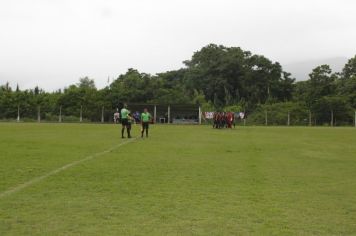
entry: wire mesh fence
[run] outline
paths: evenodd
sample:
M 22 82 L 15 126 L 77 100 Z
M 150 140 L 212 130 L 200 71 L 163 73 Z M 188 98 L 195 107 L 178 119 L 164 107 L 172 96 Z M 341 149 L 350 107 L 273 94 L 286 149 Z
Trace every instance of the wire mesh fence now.
M 102 107 L 92 108 L 88 108 L 83 106 L 73 107 L 68 108 L 64 106 L 49 107 L 39 106 L 35 106 L 27 107 L 17 106 L 16 110 L 9 112 L 3 113 L 1 120 L 6 121 L 13 121 L 15 120 L 19 122 L 75 122 L 113 122 L 113 114 L 115 111 L 115 109 Z
M 113 116 L 118 108 L 107 107 L 103 106 L 99 107 L 93 107 L 79 106 L 75 107 L 57 106 L 49 107 L 51 106 L 31 105 L 24 106 L 18 105 L 14 105 L 7 109 L 0 110 L 0 120 L 5 121 L 32 122 L 84 122 L 111 123 L 114 121 Z M 235 123 L 239 125 L 253 125 L 276 126 L 352 126 L 356 127 L 356 111 L 352 110 L 341 113 L 337 111 L 321 112 L 315 112 L 308 110 L 300 110 L 282 111 L 270 109 L 268 110 L 256 110 L 250 114 L 246 113 L 243 120 L 236 115 Z M 155 123 L 188 124 L 213 124 L 212 117 L 206 118 L 198 105 L 186 104 L 143 104 L 133 103 L 128 105 L 128 109 L 133 113 L 140 114 L 146 107 L 151 114 Z
M 279 111 L 271 110 L 264 110 L 260 111 L 255 111 L 251 114 L 243 112 L 244 116 L 242 119 L 239 115 L 240 112 L 235 112 L 235 124 L 240 125 L 244 125 L 252 126 L 250 125 L 265 126 L 351 126 L 356 127 L 356 111 L 349 111 L 347 115 L 343 114 L 341 115 L 333 111 L 326 113 L 314 113 L 311 111 L 306 110 L 302 111 L 286 112 L 283 113 Z M 213 121 L 212 115 L 208 118 L 203 118 L 203 124 L 207 124 L 212 125 Z M 214 113 L 212 112 L 206 112 L 209 113 Z M 205 116 L 203 113 L 203 117 Z
M 38 122 L 94 122 L 109 123 L 114 122 L 114 113 L 118 111 L 119 108 L 93 107 L 79 106 L 75 107 L 71 106 L 70 107 L 62 106 L 49 107 L 37 105 L 38 106 L 30 106 L 26 107 L 20 105 L 15 108 L 4 111 L 0 111 L 2 115 L 0 119 L 9 121 Z M 199 123 L 199 107 L 195 105 L 171 104 L 173 105 L 163 104 L 128 104 L 128 108 L 132 114 L 141 114 L 145 108 L 151 113 L 155 123 Z
M 184 124 L 182 123 L 189 124 L 199 124 L 199 106 L 195 105 L 187 104 L 128 104 L 128 108 L 131 112 L 138 113 L 142 112 L 146 108 L 152 115 L 155 123 L 163 123 Z

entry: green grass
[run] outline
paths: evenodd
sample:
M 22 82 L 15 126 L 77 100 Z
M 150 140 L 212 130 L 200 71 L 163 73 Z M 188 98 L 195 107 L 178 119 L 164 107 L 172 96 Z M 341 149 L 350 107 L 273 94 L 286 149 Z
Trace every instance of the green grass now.
M 142 140 L 137 139 L 110 152 L 60 172 L 19 191 L 0 198 L 0 235 L 234 235 L 239 234 L 270 235 L 356 235 L 356 128 L 333 128 L 239 127 L 234 130 L 215 130 L 207 126 L 151 126 L 151 138 Z M 67 124 L 18 124 L 0 123 L 0 194 L 30 180 L 48 173 L 69 163 L 106 150 L 124 141 L 119 138 L 119 127 L 113 125 Z M 138 127 L 134 127 L 134 135 L 138 135 Z

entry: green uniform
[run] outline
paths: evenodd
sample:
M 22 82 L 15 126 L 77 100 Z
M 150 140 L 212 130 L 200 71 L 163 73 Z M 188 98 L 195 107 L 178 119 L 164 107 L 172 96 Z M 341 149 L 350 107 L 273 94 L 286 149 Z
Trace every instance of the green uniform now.
M 141 116 L 141 121 L 144 122 L 149 122 L 151 118 L 151 117 L 150 113 L 146 112 L 148 113 L 142 113 Z
M 141 132 L 141 136 L 143 139 L 143 134 L 145 130 L 146 132 L 146 137 L 148 137 L 148 133 L 149 123 L 151 119 L 151 117 L 150 113 L 146 112 L 143 112 L 141 115 L 142 127 Z
M 129 116 L 130 111 L 125 108 L 124 107 L 121 111 L 121 119 L 128 119 L 128 114 Z
M 130 111 L 125 108 L 122 108 L 120 114 L 121 112 L 121 118 L 122 128 L 121 132 L 122 136 L 123 139 L 124 137 L 124 129 L 126 126 L 128 137 L 129 138 L 131 138 L 130 132 L 131 128 L 131 123 L 129 121 L 129 117 Z

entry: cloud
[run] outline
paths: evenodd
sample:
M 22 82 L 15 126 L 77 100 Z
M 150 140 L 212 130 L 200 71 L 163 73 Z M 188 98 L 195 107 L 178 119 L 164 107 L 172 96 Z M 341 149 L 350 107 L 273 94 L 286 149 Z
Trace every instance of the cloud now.
M 0 74 L 5 75 L 0 78 L 0 84 L 7 80 L 13 83 L 20 81 L 27 87 L 38 85 L 47 89 L 56 89 L 72 83 L 76 83 L 79 77 L 87 75 L 95 79 L 99 87 L 105 86 L 108 76 L 115 77 L 131 66 L 147 73 L 153 73 L 180 68 L 183 60 L 189 59 L 193 52 L 210 43 L 224 44 L 228 46 L 239 46 L 254 53 L 262 54 L 283 64 L 306 59 L 340 56 L 350 57 L 355 54 L 356 32 L 354 28 L 356 17 L 353 11 L 356 7 L 356 1 L 346 0 L 306 0 L 294 1 L 272 0 L 268 1 L 252 0 L 154 0 L 150 1 L 144 0 L 119 1 L 115 0 L 78 0 L 74 1 L 64 0 L 2 0 L 0 4 L 0 28 L 2 37 L 0 39 Z

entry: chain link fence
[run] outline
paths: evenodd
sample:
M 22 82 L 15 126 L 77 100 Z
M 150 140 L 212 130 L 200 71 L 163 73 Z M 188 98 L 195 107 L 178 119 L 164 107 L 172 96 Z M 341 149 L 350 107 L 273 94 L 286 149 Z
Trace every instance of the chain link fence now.
M 275 109 L 266 109 L 258 108 L 250 114 L 246 112 L 244 119 L 236 119 L 235 123 L 239 125 L 253 125 L 276 126 L 356 126 L 356 110 L 351 110 L 340 112 L 336 111 L 322 112 L 315 112 L 303 109 L 293 109 L 288 111 Z M 54 106 L 53 107 L 37 105 L 30 105 L 24 106 L 18 105 L 14 105 L 5 110 L 0 111 L 0 120 L 5 121 L 32 122 L 84 122 L 109 123 L 113 123 L 113 115 L 117 110 L 117 108 L 97 107 L 90 107 L 80 106 L 76 107 Z M 140 114 L 146 107 L 152 115 L 155 123 L 188 124 L 212 124 L 212 120 L 208 119 L 202 118 L 202 114 L 198 105 L 185 104 L 138 104 L 133 103 L 128 105 L 128 109 L 133 113 Z
M 113 117 L 115 112 L 119 111 L 119 108 L 93 107 L 80 106 L 74 107 L 58 106 L 52 107 L 40 106 L 41 105 L 24 107 L 20 105 L 5 111 L 0 111 L 2 115 L 0 119 L 4 121 L 33 122 L 87 122 L 110 123 L 114 121 Z M 199 106 L 194 105 L 174 104 L 170 105 L 166 104 L 128 104 L 128 108 L 132 114 L 141 114 L 146 107 L 153 117 L 155 123 L 192 124 L 199 124 Z

